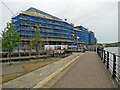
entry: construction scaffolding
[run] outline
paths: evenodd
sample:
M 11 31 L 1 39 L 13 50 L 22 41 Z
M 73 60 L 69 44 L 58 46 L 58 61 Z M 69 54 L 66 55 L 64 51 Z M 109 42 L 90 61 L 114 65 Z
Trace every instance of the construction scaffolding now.
M 87 29 L 82 26 L 78 26 L 74 27 L 75 32 L 74 30 L 75 36 L 75 41 L 78 43 L 83 43 L 88 44 L 89 42 L 89 36 L 88 29 Z
M 72 31 L 73 33 L 74 31 L 73 26 L 68 23 L 55 18 L 55 19 L 37 16 L 36 17 L 33 13 L 33 15 L 29 13 L 28 14 L 28 9 L 26 14 L 25 11 L 23 14 L 23 12 L 16 16 L 12 18 L 12 22 L 15 26 L 15 30 L 19 32 L 20 34 L 20 38 L 21 36 L 24 40 L 27 39 L 25 40 L 30 40 L 33 36 L 34 38 L 35 31 L 37 26 L 40 27 L 40 34 L 44 39 L 44 41 L 59 41 L 63 42 L 61 41 L 68 42 L 74 42 L 73 39 Z M 34 10 L 33 7 L 32 10 Z
M 93 32 L 91 30 L 89 33 L 89 44 L 94 44 L 95 42 L 95 37 Z
M 24 47 L 28 47 L 28 45 L 31 39 L 34 37 L 36 28 L 39 27 L 40 29 L 40 35 L 43 37 L 44 41 L 44 45 L 72 45 L 78 43 L 87 44 L 92 43 L 92 45 L 95 41 L 94 33 L 93 32 L 89 32 L 86 28 L 82 26 L 78 26 L 74 27 L 74 24 L 70 24 L 65 21 L 63 21 L 60 19 L 56 17 L 39 10 L 38 10 L 34 8 L 29 8 L 29 9 L 20 13 L 14 17 L 12 18 L 12 22 L 15 26 L 15 30 L 19 32 L 20 33 L 20 37 L 22 37 L 22 46 Z

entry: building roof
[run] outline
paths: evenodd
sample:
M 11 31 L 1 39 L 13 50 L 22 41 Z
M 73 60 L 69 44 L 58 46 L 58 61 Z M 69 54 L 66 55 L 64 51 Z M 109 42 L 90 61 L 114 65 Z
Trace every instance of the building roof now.
M 53 19 L 62 20 L 60 18 L 56 17 L 42 11 L 32 7 L 24 11 L 26 13 L 30 13 L 44 17 L 51 18 L 49 19 Z
M 93 33 L 94 35 L 94 32 L 93 31 L 89 31 L 89 33 Z
M 88 30 L 87 28 L 81 25 L 80 26 L 76 26 L 73 28 L 81 28 L 82 27 Z

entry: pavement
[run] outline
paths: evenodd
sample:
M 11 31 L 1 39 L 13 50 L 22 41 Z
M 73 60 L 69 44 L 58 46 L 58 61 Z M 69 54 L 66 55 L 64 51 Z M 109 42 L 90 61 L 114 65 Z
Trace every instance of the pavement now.
M 106 69 L 104 64 L 102 62 L 99 57 L 96 53 L 97 52 L 86 52 L 85 54 L 81 53 L 75 53 L 61 60 L 48 65 L 37 70 L 20 77 L 16 79 L 10 81 L 2 85 L 4 86 L 1 87 L 6 88 L 39 88 L 44 87 L 45 84 L 48 83 L 47 85 L 51 84 L 51 81 L 54 81 L 54 83 L 52 83 L 51 87 L 48 88 L 116 88 L 118 87 L 116 81 L 111 77 L 110 72 Z M 56 76 L 57 78 L 57 80 L 53 80 L 55 79 Z M 60 75 L 60 78 L 58 78 L 58 75 Z M 64 74 L 60 74 L 63 72 L 64 72 Z
M 57 72 L 65 68 L 62 68 L 72 63 L 73 60 L 74 62 L 77 57 L 78 59 L 78 55 L 79 56 L 83 53 L 75 53 L 65 58 L 53 63 L 39 69 L 27 74 L 15 79 L 8 82 L 2 85 L 2 88 L 32 88 L 37 86 L 38 87 L 42 86 L 40 85 L 42 81 L 42 84 L 52 78 L 55 74 L 55 72 Z
M 55 83 L 54 81 L 55 84 L 51 87 L 54 88 L 118 88 L 118 86 L 114 79 L 111 78 L 110 72 L 108 72 L 108 71 L 105 67 L 105 66 L 100 59 L 96 53 L 97 52 L 86 52 L 84 56 L 80 58 L 79 59 L 63 76 L 58 80 L 57 79 Z

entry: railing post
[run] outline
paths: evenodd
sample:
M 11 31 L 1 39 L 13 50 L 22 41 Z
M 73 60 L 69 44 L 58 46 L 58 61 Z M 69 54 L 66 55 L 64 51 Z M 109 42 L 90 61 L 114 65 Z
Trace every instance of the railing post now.
M 109 52 L 107 50 L 107 65 L 106 67 L 108 70 L 109 66 Z
M 98 54 L 101 59 L 100 53 L 100 49 L 98 47 Z
M 106 55 L 105 50 L 103 50 L 104 56 L 103 63 L 105 63 Z
M 98 51 L 98 47 L 97 49 L 97 53 L 99 56 Z
M 101 59 L 102 50 L 100 48 L 98 51 L 98 52 Z
M 100 49 L 98 47 L 98 54 L 100 58 Z
M 98 54 L 101 59 L 100 53 L 100 49 L 98 47 Z
M 101 55 L 100 53 L 101 59 L 102 61 L 103 59 L 103 49 L 101 49 Z
M 112 76 L 115 80 L 116 74 L 116 56 L 117 55 L 113 54 L 113 71 Z

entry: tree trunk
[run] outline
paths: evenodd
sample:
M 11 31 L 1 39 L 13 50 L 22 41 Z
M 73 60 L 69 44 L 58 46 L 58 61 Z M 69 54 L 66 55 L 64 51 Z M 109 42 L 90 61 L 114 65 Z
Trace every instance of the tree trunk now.
M 38 53 L 37 55 L 37 62 L 38 60 Z
M 38 62 L 38 50 L 36 50 L 37 53 L 36 58 Z
M 12 64 L 11 57 L 11 53 L 9 53 L 10 57 L 9 55 L 10 60 L 10 64 Z

